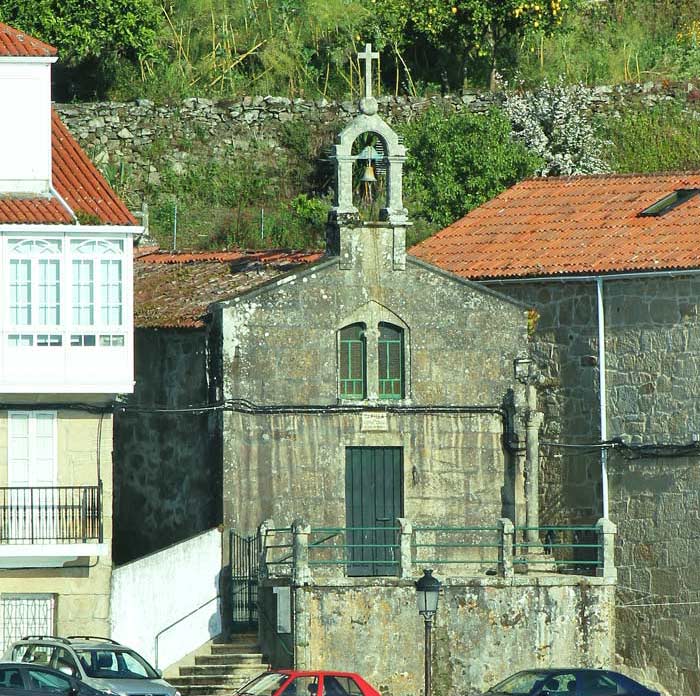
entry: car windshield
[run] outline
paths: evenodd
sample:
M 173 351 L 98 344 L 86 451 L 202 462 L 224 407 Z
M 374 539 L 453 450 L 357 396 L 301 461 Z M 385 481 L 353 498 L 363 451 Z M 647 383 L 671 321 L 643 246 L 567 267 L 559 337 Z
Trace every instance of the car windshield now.
M 514 696 L 527 696 L 537 692 L 537 688 L 552 674 L 551 672 L 537 671 L 527 671 L 523 672 L 519 672 L 493 687 L 487 693 L 502 694 L 506 694 Z
M 91 678 L 118 679 L 154 679 L 159 677 L 151 666 L 135 652 L 128 650 L 118 650 L 106 648 L 98 649 L 76 649 L 76 652 L 86 674 Z
M 283 683 L 289 678 L 288 674 L 276 672 L 268 672 L 261 675 L 244 686 L 237 692 L 238 695 L 255 696 L 272 696 Z

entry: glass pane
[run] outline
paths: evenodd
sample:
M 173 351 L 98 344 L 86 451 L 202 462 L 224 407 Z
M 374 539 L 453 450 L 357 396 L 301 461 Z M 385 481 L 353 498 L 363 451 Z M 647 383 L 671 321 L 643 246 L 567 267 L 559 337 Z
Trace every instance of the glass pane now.
M 43 325 L 60 325 L 60 285 L 59 260 L 53 260 L 39 259 L 39 323 Z
M 73 260 L 72 265 L 72 270 L 73 274 L 72 281 L 72 297 L 73 323 L 79 325 L 92 325 L 94 322 L 94 296 L 93 273 L 93 261 L 89 260 Z
M 27 260 L 11 259 L 10 264 L 10 320 L 12 324 L 19 325 L 27 325 L 31 324 L 31 262 Z
M 117 260 L 101 260 L 100 301 L 101 323 L 111 325 L 121 325 L 122 321 L 122 278 L 121 261 Z

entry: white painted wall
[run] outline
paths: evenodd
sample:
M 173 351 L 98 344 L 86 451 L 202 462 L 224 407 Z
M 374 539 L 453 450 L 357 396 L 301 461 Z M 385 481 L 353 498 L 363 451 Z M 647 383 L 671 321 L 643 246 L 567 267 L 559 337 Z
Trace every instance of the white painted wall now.
M 190 539 L 115 569 L 112 575 L 111 600 L 111 637 L 135 649 L 155 666 L 165 669 L 221 632 L 221 601 L 218 597 L 222 558 L 222 534 L 218 529 L 213 529 Z
M 36 59 L 32 60 L 13 58 L 0 61 L 0 154 L 0 193 L 48 193 L 51 169 L 51 117 L 50 64 L 54 59 Z

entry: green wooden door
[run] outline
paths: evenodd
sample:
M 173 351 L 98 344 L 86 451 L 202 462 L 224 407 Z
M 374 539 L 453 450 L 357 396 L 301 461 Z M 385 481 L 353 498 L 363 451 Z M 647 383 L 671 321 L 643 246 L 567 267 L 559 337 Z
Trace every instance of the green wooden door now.
M 398 575 L 398 549 L 394 548 L 398 541 L 396 518 L 403 515 L 402 458 L 402 447 L 347 447 L 346 452 L 346 517 L 348 551 L 348 575 L 355 576 Z

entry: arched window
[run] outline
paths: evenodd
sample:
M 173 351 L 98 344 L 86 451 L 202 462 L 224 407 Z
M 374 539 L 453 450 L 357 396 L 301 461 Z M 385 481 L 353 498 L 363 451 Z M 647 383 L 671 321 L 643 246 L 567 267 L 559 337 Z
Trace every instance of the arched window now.
M 387 323 L 379 323 L 378 353 L 378 395 L 380 399 L 402 399 L 404 395 L 404 333 L 402 329 Z
M 362 399 L 366 397 L 366 347 L 365 328 L 364 324 L 356 323 L 340 329 L 339 348 L 340 390 L 340 397 L 348 399 Z

